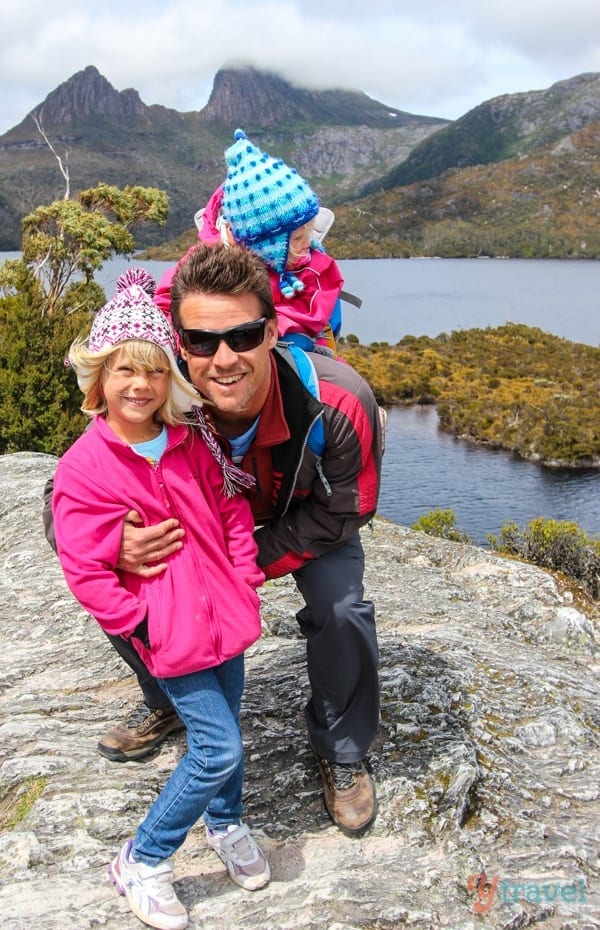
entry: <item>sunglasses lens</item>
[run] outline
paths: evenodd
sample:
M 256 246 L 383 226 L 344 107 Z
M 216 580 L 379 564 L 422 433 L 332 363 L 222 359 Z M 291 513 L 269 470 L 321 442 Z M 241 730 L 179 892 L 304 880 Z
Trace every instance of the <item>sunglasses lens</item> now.
M 219 346 L 220 338 L 207 332 L 196 330 L 182 330 L 181 333 L 184 346 L 191 354 L 198 356 L 210 356 L 215 354 Z
M 224 337 L 230 349 L 235 352 L 243 352 L 251 350 L 255 348 L 263 341 L 264 333 L 264 323 L 261 321 L 257 321 L 258 325 L 256 323 L 234 329 Z
M 217 351 L 222 339 L 233 352 L 242 353 L 258 347 L 262 342 L 264 338 L 266 319 L 262 318 L 259 320 L 220 332 L 214 332 L 190 329 L 181 329 L 180 334 L 184 345 L 187 351 L 196 356 L 207 357 L 214 355 Z

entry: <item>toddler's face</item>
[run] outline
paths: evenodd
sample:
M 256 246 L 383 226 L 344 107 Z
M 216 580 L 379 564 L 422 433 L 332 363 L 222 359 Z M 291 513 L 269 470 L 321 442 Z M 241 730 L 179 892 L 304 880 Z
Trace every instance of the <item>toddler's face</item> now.
M 305 262 L 310 258 L 310 244 L 312 236 L 314 224 L 312 220 L 293 231 L 290 238 L 286 268 L 292 269 Z

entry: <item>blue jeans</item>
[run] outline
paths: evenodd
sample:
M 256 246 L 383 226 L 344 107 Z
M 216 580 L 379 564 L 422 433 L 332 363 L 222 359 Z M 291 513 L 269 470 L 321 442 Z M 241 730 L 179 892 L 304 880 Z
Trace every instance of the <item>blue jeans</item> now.
M 300 628 L 306 638 L 308 675 L 312 694 L 304 711 L 310 742 L 317 752 L 332 761 L 351 762 L 364 758 L 376 734 L 379 722 L 378 649 L 373 602 L 363 598 L 364 555 L 359 534 L 312 560 L 292 574 L 306 605 L 297 615 Z M 111 641 L 136 674 L 149 707 L 167 706 L 168 702 L 129 641 L 110 636 Z
M 221 828 L 228 824 L 239 822 L 242 812 L 243 750 L 239 722 L 239 713 L 244 681 L 244 658 L 243 654 L 216 667 L 183 676 L 158 680 L 186 727 L 188 749 L 137 830 L 132 847 L 133 858 L 148 865 L 155 865 L 171 856 L 183 843 L 191 827 L 204 815 L 205 823 L 214 828 Z

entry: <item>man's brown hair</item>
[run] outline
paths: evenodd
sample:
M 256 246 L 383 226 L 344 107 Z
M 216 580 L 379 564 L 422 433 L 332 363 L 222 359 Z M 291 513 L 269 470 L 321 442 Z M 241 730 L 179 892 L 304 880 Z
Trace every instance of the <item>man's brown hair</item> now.
M 180 307 L 183 299 L 190 294 L 203 294 L 241 296 L 247 294 L 255 294 L 261 306 L 261 315 L 269 319 L 275 319 L 276 315 L 268 272 L 265 266 L 259 258 L 243 247 L 218 245 L 211 246 L 201 243 L 192 249 L 177 268 L 170 287 L 172 320 L 175 329 L 181 328 Z

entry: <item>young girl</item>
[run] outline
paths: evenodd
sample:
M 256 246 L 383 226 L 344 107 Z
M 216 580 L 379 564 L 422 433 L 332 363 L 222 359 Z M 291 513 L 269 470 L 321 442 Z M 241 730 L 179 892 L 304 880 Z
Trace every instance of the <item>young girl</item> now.
M 177 370 L 175 336 L 165 316 L 153 302 L 154 280 L 142 269 L 133 269 L 117 281 L 118 294 L 97 313 L 87 342 L 75 342 L 68 356 L 84 395 L 83 409 L 92 423 L 60 460 L 55 477 L 53 504 L 57 549 L 66 580 L 74 595 L 108 633 L 130 639 L 144 662 L 157 679 L 186 727 L 188 749 L 131 840 L 127 842 L 109 867 L 109 877 L 140 920 L 153 927 L 174 930 L 187 926 L 187 913 L 173 890 L 172 854 L 182 845 L 190 828 L 204 815 L 208 843 L 226 864 L 232 880 L 251 891 L 269 882 L 269 866 L 242 820 L 243 752 L 238 718 L 244 678 L 243 651 L 260 636 L 259 599 L 255 589 L 265 580 L 257 566 L 252 517 L 247 501 L 233 486 L 242 474 L 187 425 L 182 411 L 193 408 L 199 414 L 200 398 Z M 168 558 L 165 573 L 148 579 L 116 570 L 124 515 L 134 509 L 148 525 L 176 515 L 185 530 L 184 546 Z
M 283 341 L 291 341 L 308 351 L 316 347 L 335 353 L 335 339 L 341 324 L 340 297 L 344 281 L 338 265 L 324 250 L 320 241 L 333 223 L 333 213 L 320 207 L 318 197 L 295 169 L 261 151 L 239 129 L 235 132 L 234 143 L 226 150 L 227 178 L 195 218 L 199 229 L 198 239 L 209 244 L 222 243 L 242 245 L 257 254 L 268 269 L 280 336 Z M 162 309 L 169 311 L 169 289 L 175 269 L 168 269 L 161 280 L 156 301 Z

